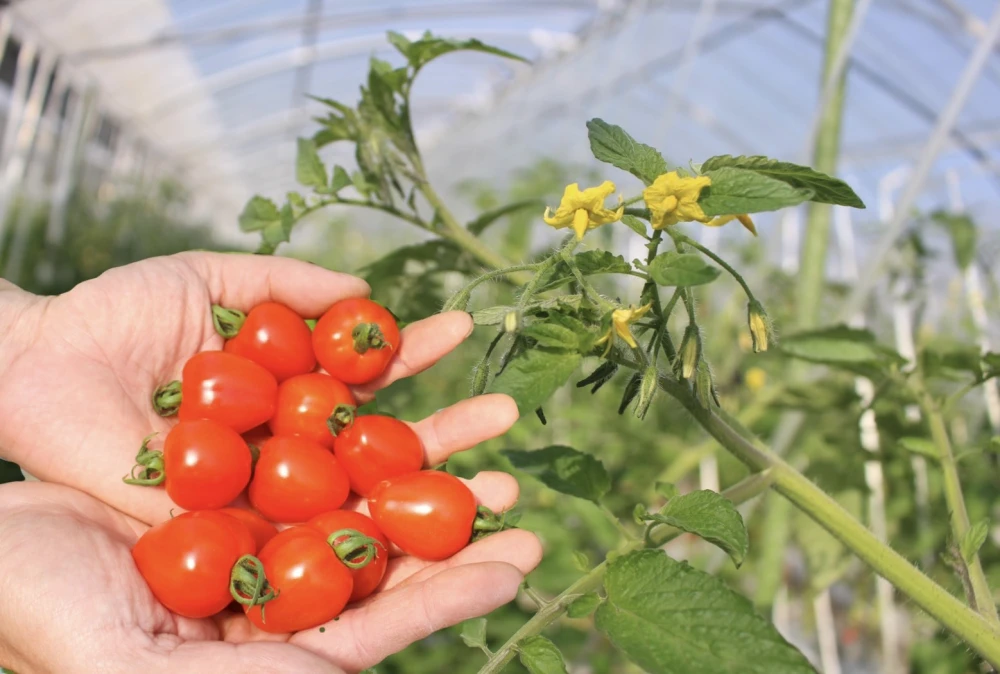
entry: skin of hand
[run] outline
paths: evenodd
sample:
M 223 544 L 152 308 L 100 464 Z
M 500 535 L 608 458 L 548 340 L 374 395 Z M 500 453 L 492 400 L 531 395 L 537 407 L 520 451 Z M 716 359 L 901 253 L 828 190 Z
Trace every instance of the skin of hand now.
M 291 636 L 295 648 L 254 642 L 273 638 L 255 631 L 239 613 L 224 621 L 191 621 L 174 616 L 156 603 L 135 570 L 128 551 L 145 526 L 168 519 L 172 505 L 163 490 L 124 485 L 119 477 L 129 471 L 140 440 L 154 430 L 164 434 L 176 422 L 158 417 L 150 405 L 150 393 L 162 383 L 178 378 L 185 360 L 199 351 L 221 349 L 222 341 L 212 326 L 210 308 L 213 303 L 246 311 L 266 300 L 282 302 L 304 317 L 316 317 L 341 298 L 366 296 L 370 290 L 362 280 L 292 259 L 197 252 L 147 260 L 110 271 L 58 297 L 40 298 L 0 283 L 0 325 L 7 327 L 0 341 L 0 454 L 48 483 L 0 486 L 0 662 L 18 672 L 138 671 L 137 657 L 149 657 L 152 671 L 200 671 L 202 657 L 216 671 L 250 672 L 359 670 L 435 630 L 490 611 L 513 598 L 522 577 L 540 561 L 541 547 L 534 534 L 510 530 L 480 541 L 445 562 L 431 564 L 408 557 L 393 558 L 381 591 L 320 633 L 316 630 Z M 457 403 L 413 424 L 425 447 L 428 466 L 505 432 L 517 419 L 516 405 L 507 396 L 485 395 Z M 424 371 L 471 334 L 472 320 L 463 312 L 448 312 L 406 326 L 397 355 L 381 378 L 354 391 L 361 402 L 395 380 Z M 468 482 L 480 502 L 497 511 L 511 507 L 518 497 L 517 483 L 507 474 L 486 472 Z M 219 641 L 245 644 L 236 649 Z M 348 507 L 365 509 L 356 499 Z M 105 644 L 99 654 L 90 644 Z

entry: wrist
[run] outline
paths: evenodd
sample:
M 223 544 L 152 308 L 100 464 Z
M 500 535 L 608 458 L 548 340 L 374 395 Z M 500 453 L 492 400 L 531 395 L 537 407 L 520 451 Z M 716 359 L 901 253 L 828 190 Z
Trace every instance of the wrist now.
M 47 299 L 26 292 L 6 281 L 0 279 L 0 378 L 12 364 L 33 343 L 38 332 L 44 307 L 47 303 Z

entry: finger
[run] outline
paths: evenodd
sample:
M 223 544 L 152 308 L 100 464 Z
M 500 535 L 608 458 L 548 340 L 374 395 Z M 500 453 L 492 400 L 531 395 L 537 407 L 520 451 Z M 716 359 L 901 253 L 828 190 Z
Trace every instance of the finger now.
M 370 383 L 354 388 L 355 395 L 361 403 L 370 400 L 377 391 L 400 379 L 415 375 L 427 369 L 453 350 L 471 334 L 474 326 L 470 315 L 464 312 L 453 311 L 435 315 L 408 325 L 402 330 L 399 349 L 381 376 Z
M 347 670 L 356 671 L 376 664 L 389 655 L 441 629 L 490 612 L 514 599 L 524 577 L 516 567 L 504 563 L 492 562 L 466 565 L 445 571 L 421 583 L 414 583 L 380 595 L 362 606 L 344 612 L 336 622 L 326 623 L 324 632 L 315 629 L 293 635 L 290 642 L 323 656 Z
M 343 670 L 321 657 L 304 649 L 282 643 L 260 642 L 237 644 L 218 642 L 202 642 L 192 641 L 181 644 L 167 655 L 166 672 L 181 674 L 216 674 L 220 672 L 237 672 L 241 674 L 344 674 Z
M 353 276 L 328 270 L 316 265 L 290 258 L 257 255 L 198 252 L 187 252 L 177 256 L 204 280 L 209 290 L 211 301 L 227 307 L 247 311 L 266 300 L 284 304 L 305 318 L 317 318 L 338 300 L 353 297 L 367 297 L 371 289 L 365 281 Z
M 539 538 L 532 532 L 517 529 L 513 529 L 491 535 L 484 539 L 473 543 L 450 558 L 440 562 L 430 562 L 411 557 L 402 557 L 390 562 L 379 591 L 387 591 L 403 584 L 424 581 L 437 574 L 462 565 L 486 562 L 503 562 L 516 567 L 523 575 L 527 575 L 540 563 L 542 556 L 542 548 Z
M 463 400 L 411 425 L 420 438 L 425 450 L 425 465 L 434 466 L 445 461 L 454 453 L 469 449 L 482 442 L 498 437 L 508 431 L 518 419 L 518 409 L 512 398 L 503 394 L 486 394 Z

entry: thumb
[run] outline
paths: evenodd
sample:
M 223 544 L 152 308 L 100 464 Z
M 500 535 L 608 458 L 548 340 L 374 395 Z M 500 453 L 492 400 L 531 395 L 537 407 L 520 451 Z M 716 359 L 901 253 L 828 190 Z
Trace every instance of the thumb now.
M 266 642 L 262 641 L 238 644 L 219 642 L 186 642 L 170 652 L 164 674 L 217 674 L 222 671 L 231 674 L 345 674 L 343 670 L 335 666 L 325 659 L 298 647 L 286 643 Z

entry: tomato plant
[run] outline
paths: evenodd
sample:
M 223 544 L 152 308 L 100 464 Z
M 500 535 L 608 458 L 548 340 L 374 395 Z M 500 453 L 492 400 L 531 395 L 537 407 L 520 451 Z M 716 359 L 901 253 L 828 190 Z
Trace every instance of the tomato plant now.
M 277 395 L 277 382 L 271 373 L 252 361 L 232 353 L 205 351 L 192 356 L 183 367 L 181 380 L 160 387 L 154 394 L 154 407 L 161 415 L 168 416 L 177 411 L 180 421 L 209 419 L 228 426 L 240 434 L 268 421 L 274 412 Z
M 349 532 L 338 542 L 329 542 L 319 530 L 312 527 L 300 526 L 284 530 L 276 536 L 260 551 L 259 558 L 269 582 L 277 597 L 263 607 L 254 605 L 246 607 L 246 613 L 251 622 L 259 628 L 270 633 L 288 633 L 316 627 L 336 617 L 349 601 L 353 588 L 353 579 L 348 564 L 365 565 L 373 554 L 373 545 L 369 539 L 355 532 Z M 350 561 L 359 551 L 363 551 L 363 558 L 356 562 Z
M 316 361 L 312 348 L 312 334 L 302 318 L 286 306 L 275 302 L 266 302 L 251 309 L 246 315 L 219 307 L 213 307 L 216 327 L 222 336 L 227 338 L 223 351 L 246 358 L 260 365 L 272 373 L 279 383 L 293 376 L 310 372 L 316 367 Z M 225 322 L 220 321 L 219 315 L 228 317 Z
M 249 499 L 255 510 L 272 522 L 299 523 L 324 512 L 335 510 L 345 502 L 349 493 L 348 477 L 331 452 L 322 446 L 302 438 L 277 436 L 270 439 L 262 445 L 259 458 L 248 491 Z
M 371 518 L 355 511 L 338 510 L 321 514 L 309 520 L 307 524 L 318 530 L 327 538 L 342 530 L 355 530 L 377 542 L 371 559 L 365 566 L 350 569 L 353 579 L 353 588 L 349 601 L 354 602 L 371 595 L 382 581 L 389 561 L 389 540 L 380 530 Z M 339 536 L 332 542 L 343 543 L 347 536 Z
M 253 538 L 244 526 L 234 518 L 215 510 L 182 514 L 151 528 L 142 535 L 132 549 L 133 559 L 157 600 L 173 612 L 189 618 L 205 618 L 220 612 L 231 602 L 230 581 L 233 568 L 241 557 L 254 554 L 256 550 Z
M 369 509 L 376 525 L 394 543 L 407 553 L 424 560 L 440 560 L 448 558 L 466 546 L 471 540 L 475 531 L 491 531 L 500 527 L 494 515 L 484 508 L 477 507 L 475 496 L 461 480 L 447 473 L 428 470 L 396 476 L 383 481 L 374 488 L 368 498 Z
M 378 483 L 387 478 L 419 471 L 424 464 L 424 450 L 419 437 L 405 422 L 383 415 L 364 415 L 356 417 L 345 427 L 339 431 L 334 441 L 334 453 L 349 476 L 352 491 L 366 497 Z
M 335 441 L 330 426 L 338 423 L 338 415 L 349 414 L 355 403 L 355 398 L 345 384 L 330 375 L 322 373 L 311 373 L 293 377 L 283 382 L 278 388 L 276 410 L 270 421 L 270 428 L 275 435 L 295 436 L 304 438 L 331 449 Z
M 317 360 L 324 369 L 349 384 L 362 384 L 372 381 L 383 372 L 399 347 L 400 333 L 395 319 L 389 311 L 372 300 L 361 298 L 350 298 L 336 303 L 318 320 L 313 333 L 313 344 Z

